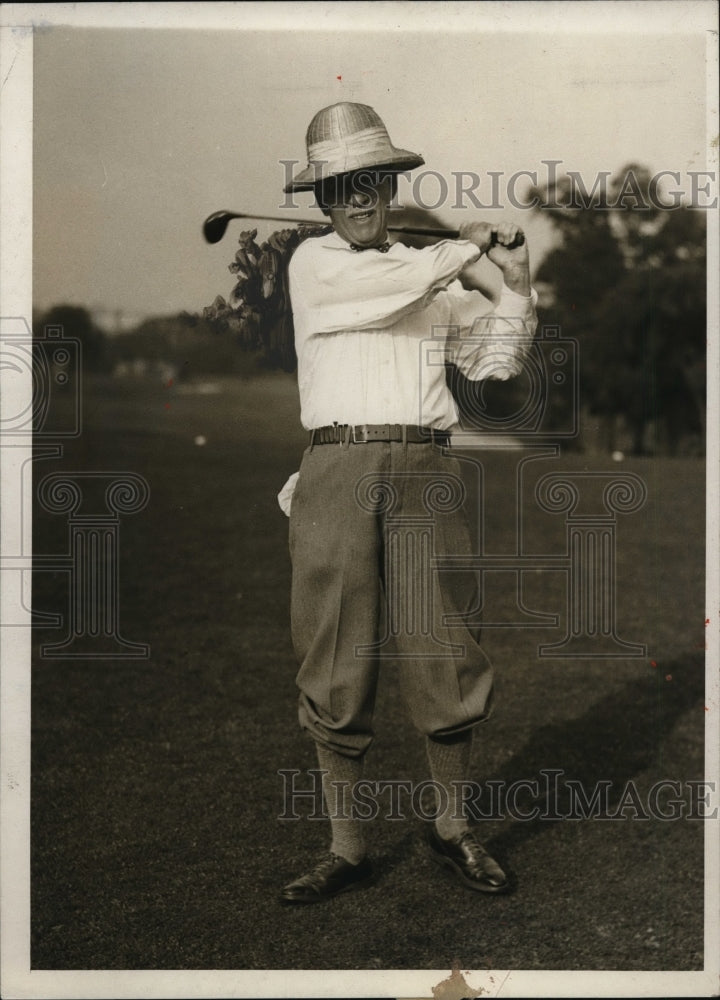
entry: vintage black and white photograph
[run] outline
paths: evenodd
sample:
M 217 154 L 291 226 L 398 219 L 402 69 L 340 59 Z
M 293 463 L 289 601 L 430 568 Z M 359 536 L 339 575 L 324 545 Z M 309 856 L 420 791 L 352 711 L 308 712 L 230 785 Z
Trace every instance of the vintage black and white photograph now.
M 2 502 L 2 996 L 7 998 L 246 997 L 714 996 L 719 988 L 718 713 L 718 6 L 713 2 L 569 2 L 4 4 L 2 10 L 2 212 L 0 331 Z

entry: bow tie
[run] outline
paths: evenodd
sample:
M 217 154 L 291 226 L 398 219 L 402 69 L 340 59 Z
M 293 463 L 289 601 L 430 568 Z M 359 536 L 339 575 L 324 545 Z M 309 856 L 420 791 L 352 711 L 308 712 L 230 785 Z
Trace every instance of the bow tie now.
M 359 252 L 370 249 L 375 249 L 382 253 L 386 253 L 390 250 L 390 245 L 388 241 L 386 241 L 378 246 L 372 247 L 365 247 L 359 246 L 353 243 L 350 244 L 350 248 L 355 251 Z

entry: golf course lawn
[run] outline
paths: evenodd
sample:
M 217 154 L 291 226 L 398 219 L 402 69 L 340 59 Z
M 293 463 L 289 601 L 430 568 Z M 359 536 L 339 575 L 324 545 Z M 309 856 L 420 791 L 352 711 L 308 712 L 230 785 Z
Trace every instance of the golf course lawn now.
M 514 892 L 492 898 L 466 891 L 431 863 L 423 843 L 423 820 L 411 815 L 387 822 L 387 801 L 369 827 L 377 885 L 312 908 L 281 908 L 276 891 L 326 850 L 328 823 L 311 819 L 309 799 L 296 806 L 301 819 L 278 819 L 284 810 L 282 770 L 298 769 L 298 785 L 309 787 L 314 749 L 297 724 L 294 656 L 289 631 L 290 567 L 287 528 L 275 496 L 299 463 L 305 445 L 293 379 L 269 374 L 250 379 L 219 378 L 198 384 L 93 379 L 84 384 L 82 435 L 64 444 L 63 456 L 35 461 L 35 482 L 52 473 L 132 473 L 148 482 L 146 508 L 118 518 L 118 627 L 124 641 L 149 645 L 147 658 L 53 658 L 42 649 L 65 638 L 70 597 L 68 572 L 45 570 L 35 573 L 33 608 L 62 614 L 64 625 L 34 630 L 32 684 L 32 968 L 44 969 L 443 969 L 457 962 L 463 969 L 692 970 L 703 968 L 703 821 L 688 815 L 689 783 L 704 776 L 704 461 L 697 458 L 629 458 L 546 452 L 525 465 L 522 496 L 517 500 L 517 465 L 528 451 L 464 451 L 474 512 L 481 482 L 485 553 L 566 555 L 565 514 L 542 511 L 534 500 L 535 483 L 546 473 L 635 475 L 648 492 L 641 509 L 616 515 L 616 630 L 622 640 L 646 648 L 643 655 L 608 658 L 539 656 L 538 647 L 562 640 L 567 623 L 566 573 L 534 568 L 522 573 L 522 604 L 538 614 L 558 616 L 556 626 L 499 627 L 518 618 L 516 573 L 487 573 L 485 648 L 497 670 L 497 706 L 473 745 L 473 779 L 524 788 L 513 809 L 479 820 L 484 840 L 513 878 Z M 374 742 L 367 757 L 367 778 L 421 782 L 428 777 L 422 738 L 409 723 L 389 660 L 382 671 Z M 604 781 L 611 810 L 626 805 L 616 818 L 561 818 L 544 792 L 549 772 L 580 784 L 588 796 Z M 68 518 L 37 505 L 34 518 L 33 550 L 44 555 L 68 553 Z M 658 802 L 669 818 L 642 814 L 660 781 L 668 782 Z M 687 800 L 683 815 L 672 815 L 672 797 Z M 517 549 L 518 510 L 523 522 L 523 549 Z

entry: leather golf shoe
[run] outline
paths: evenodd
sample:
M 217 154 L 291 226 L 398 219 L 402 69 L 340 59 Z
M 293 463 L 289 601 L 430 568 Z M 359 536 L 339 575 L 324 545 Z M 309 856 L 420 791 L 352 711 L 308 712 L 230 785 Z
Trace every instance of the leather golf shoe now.
M 433 860 L 440 865 L 452 871 L 463 884 L 472 890 L 495 894 L 507 892 L 510 887 L 506 875 L 497 863 L 485 850 L 476 832 L 468 830 L 456 838 L 447 840 L 440 837 L 433 824 L 428 828 L 426 836 Z
M 313 870 L 285 886 L 280 895 L 280 901 L 285 904 L 307 904 L 319 902 L 341 893 L 363 888 L 371 882 L 373 874 L 371 864 L 367 858 L 355 866 L 340 856 L 331 853 L 328 857 L 322 860 Z

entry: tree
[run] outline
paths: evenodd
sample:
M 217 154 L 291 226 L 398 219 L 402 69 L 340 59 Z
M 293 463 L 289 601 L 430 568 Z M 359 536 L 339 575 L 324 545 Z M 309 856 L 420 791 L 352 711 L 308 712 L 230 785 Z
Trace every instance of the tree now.
M 655 431 L 654 447 L 674 452 L 685 434 L 703 437 L 705 409 L 705 219 L 703 213 L 683 206 L 665 210 L 653 202 L 650 171 L 636 164 L 629 164 L 612 179 L 608 192 L 598 191 L 580 204 L 569 178 L 562 178 L 555 186 L 536 191 L 543 203 L 540 209 L 554 222 L 559 241 L 540 266 L 536 279 L 551 289 L 552 301 L 543 320 L 560 324 L 565 335 L 576 337 L 580 344 L 581 398 L 586 411 L 605 420 L 609 446 L 613 448 L 612 432 L 619 414 L 632 435 L 634 452 L 647 451 L 649 431 Z
M 66 304 L 59 304 L 52 307 L 40 317 L 35 335 L 41 335 L 46 327 L 55 327 L 62 328 L 64 337 L 79 339 L 81 345 L 83 367 L 89 371 L 101 371 L 106 369 L 107 355 L 107 344 L 105 334 L 94 322 L 87 308 Z

